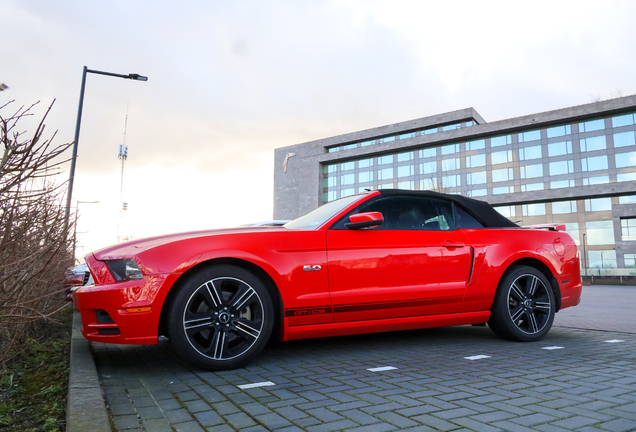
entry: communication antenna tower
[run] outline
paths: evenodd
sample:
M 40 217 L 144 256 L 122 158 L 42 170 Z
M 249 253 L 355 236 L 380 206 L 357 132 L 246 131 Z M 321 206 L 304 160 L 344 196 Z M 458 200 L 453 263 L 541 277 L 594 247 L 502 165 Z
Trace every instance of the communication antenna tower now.
M 121 169 L 120 192 L 120 198 L 119 205 L 120 219 L 119 217 L 120 222 L 123 216 L 123 212 L 128 209 L 128 203 L 123 203 L 123 195 L 124 173 L 124 166 L 127 159 L 128 153 L 128 147 L 126 143 L 126 137 L 128 114 L 128 103 L 127 106 L 127 110 L 125 120 L 125 124 L 123 136 L 123 143 L 119 145 L 118 157 L 121 161 Z M 120 224 L 118 222 L 117 231 L 117 241 L 119 242 L 121 238 L 120 235 Z

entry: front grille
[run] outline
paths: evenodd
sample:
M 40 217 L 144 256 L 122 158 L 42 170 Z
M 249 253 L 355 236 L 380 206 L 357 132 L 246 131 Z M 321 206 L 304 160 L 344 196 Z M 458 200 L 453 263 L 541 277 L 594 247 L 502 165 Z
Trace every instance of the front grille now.
M 103 335 L 117 335 L 121 334 L 120 330 L 117 328 L 102 328 L 98 329 L 98 334 Z
M 114 324 L 114 321 L 110 315 L 104 310 L 96 310 L 96 315 L 97 323 L 104 324 Z
M 84 275 L 83 284 L 84 285 L 86 285 L 90 277 L 90 271 L 86 270 Z

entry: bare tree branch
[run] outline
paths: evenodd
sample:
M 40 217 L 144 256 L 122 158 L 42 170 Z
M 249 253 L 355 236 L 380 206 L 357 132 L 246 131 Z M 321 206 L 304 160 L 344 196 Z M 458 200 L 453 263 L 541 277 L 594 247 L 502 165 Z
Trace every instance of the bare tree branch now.
M 0 235 L 0 364 L 8 360 L 7 355 L 11 349 L 19 346 L 35 322 L 44 320 L 51 321 L 54 314 L 66 305 L 63 299 L 63 286 L 64 272 L 72 263 L 72 245 L 68 231 L 64 224 L 64 211 L 63 200 L 66 190 L 66 184 L 56 184 L 52 178 L 59 170 L 60 165 L 65 162 L 64 153 L 72 143 L 53 145 L 54 132 L 49 139 L 44 138 L 45 120 L 53 106 L 53 102 L 48 108 L 32 135 L 18 129 L 20 120 L 33 115 L 34 104 L 26 108 L 22 106 L 5 117 L 4 113 L 11 108 L 11 102 L 0 106 Z

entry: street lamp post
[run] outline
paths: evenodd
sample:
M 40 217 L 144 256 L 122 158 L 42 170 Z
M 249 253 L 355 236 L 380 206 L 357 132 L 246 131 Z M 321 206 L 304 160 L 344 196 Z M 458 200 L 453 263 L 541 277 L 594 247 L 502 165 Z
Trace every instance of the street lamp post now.
M 584 265 L 584 276 L 587 277 L 588 257 L 587 258 L 586 247 L 586 235 L 584 232 L 583 237 L 583 245 Z
M 83 71 L 78 110 L 73 147 L 70 171 L 65 216 L 65 229 L 68 229 L 73 188 L 76 162 L 78 148 L 79 136 L 85 88 L 86 78 L 87 73 L 91 73 L 141 81 L 145 81 L 149 80 L 146 76 L 142 76 L 138 74 L 119 74 L 89 69 L 84 65 Z
M 77 228 L 77 224 L 79 205 L 80 203 L 84 204 L 85 203 L 90 204 L 99 203 L 99 201 L 77 201 L 76 204 L 75 221 L 73 237 L 73 257 L 75 260 L 76 256 L 76 240 Z

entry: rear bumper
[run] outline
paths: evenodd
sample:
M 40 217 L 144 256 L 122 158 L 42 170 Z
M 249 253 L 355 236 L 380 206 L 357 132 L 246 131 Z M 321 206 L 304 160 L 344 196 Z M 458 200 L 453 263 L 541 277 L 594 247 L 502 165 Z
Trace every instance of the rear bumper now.
M 76 307 L 80 312 L 82 320 L 82 333 L 86 339 L 98 342 L 126 344 L 158 344 L 158 332 L 162 306 L 167 290 L 162 288 L 172 285 L 172 275 L 144 276 L 143 280 L 128 281 L 109 285 L 87 286 L 78 289 L 73 292 L 73 299 Z M 134 311 L 138 309 L 143 311 Z
M 577 270 L 568 276 L 559 278 L 559 285 L 561 293 L 561 309 L 578 305 L 580 302 L 582 290 L 582 284 L 578 267 L 578 260 L 577 258 L 576 269 Z

